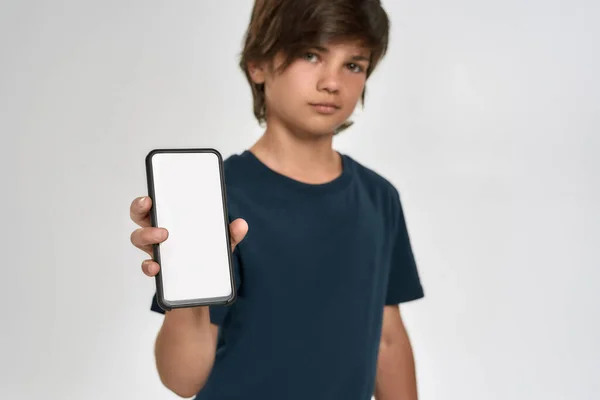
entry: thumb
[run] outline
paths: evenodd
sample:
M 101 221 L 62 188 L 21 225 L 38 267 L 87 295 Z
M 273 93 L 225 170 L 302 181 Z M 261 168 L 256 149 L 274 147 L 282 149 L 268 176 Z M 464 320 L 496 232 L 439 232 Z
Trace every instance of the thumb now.
M 246 235 L 248 231 L 248 224 L 244 219 L 238 218 L 230 223 L 229 228 L 230 233 L 231 249 L 232 253 L 234 251 L 236 246 L 243 240 Z

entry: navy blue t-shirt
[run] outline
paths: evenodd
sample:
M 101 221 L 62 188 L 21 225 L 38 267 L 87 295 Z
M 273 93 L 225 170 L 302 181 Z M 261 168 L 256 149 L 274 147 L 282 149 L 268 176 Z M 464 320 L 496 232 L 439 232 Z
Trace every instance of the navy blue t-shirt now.
M 248 150 L 225 159 L 225 175 L 230 222 L 240 216 L 248 222 L 249 232 L 233 253 L 238 297 L 232 305 L 210 307 L 211 321 L 220 326 L 217 355 L 211 374 L 196 400 L 318 400 L 322 399 L 369 400 L 373 394 L 384 306 L 397 304 L 421 298 L 424 294 L 413 255 L 398 192 L 387 180 L 346 155 L 342 155 L 343 173 L 333 181 L 318 185 L 302 183 L 280 174 L 269 168 Z M 163 313 L 153 297 L 152 310 Z

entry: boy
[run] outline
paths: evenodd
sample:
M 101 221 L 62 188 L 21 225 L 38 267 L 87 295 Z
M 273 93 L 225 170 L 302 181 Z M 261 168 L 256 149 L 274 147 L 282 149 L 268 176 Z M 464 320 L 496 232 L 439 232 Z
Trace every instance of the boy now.
M 417 399 L 412 349 L 400 316 L 398 304 L 423 297 L 423 291 L 412 252 L 398 193 L 389 182 L 351 158 L 332 149 L 332 138 L 351 124 L 347 121 L 365 90 L 365 82 L 387 49 L 389 19 L 378 0 L 256 0 L 240 65 L 249 80 L 254 98 L 254 113 L 259 122 L 267 123 L 265 133 L 251 148 L 224 161 L 238 299 L 230 306 L 177 309 L 166 313 L 155 346 L 157 368 L 163 384 L 178 395 L 203 400 L 330 400 L 362 400 Z M 152 200 L 140 197 L 131 204 L 131 219 L 141 226 L 130 237 L 134 245 L 152 255 L 152 244 L 168 241 L 168 228 L 151 228 L 148 216 Z M 160 266 L 150 259 L 142 263 L 145 275 L 155 276 Z M 163 313 L 154 297 L 151 309 Z

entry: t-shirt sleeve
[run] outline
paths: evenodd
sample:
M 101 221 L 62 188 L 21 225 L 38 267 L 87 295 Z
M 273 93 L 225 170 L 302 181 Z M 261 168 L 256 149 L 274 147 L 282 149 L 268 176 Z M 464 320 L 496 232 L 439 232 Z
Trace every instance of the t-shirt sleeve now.
M 386 300 L 386 305 L 395 305 L 419 299 L 425 296 L 412 248 L 408 232 L 402 205 L 397 191 L 395 191 L 394 202 L 394 227 L 392 231 L 391 261 Z
M 230 309 L 230 306 L 221 305 L 209 306 L 210 317 L 211 323 L 220 326 L 225 319 Z M 241 281 L 240 266 L 239 257 L 236 250 L 232 255 L 232 259 L 235 287 L 236 293 L 240 286 Z M 158 294 L 154 293 L 151 304 L 151 311 L 153 311 L 161 314 L 165 314 L 165 312 L 159 305 L 157 299 L 157 295 Z
M 221 326 L 225 320 L 232 306 L 233 305 L 219 305 L 217 306 L 209 306 L 211 324 L 212 323 L 216 325 Z M 232 256 L 233 269 L 236 294 L 239 290 L 241 281 L 241 274 L 239 256 L 239 244 Z

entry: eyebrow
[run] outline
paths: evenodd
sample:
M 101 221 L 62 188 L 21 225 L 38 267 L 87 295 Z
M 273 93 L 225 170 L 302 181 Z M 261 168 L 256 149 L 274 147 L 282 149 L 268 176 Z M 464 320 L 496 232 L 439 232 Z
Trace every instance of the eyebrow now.
M 350 58 L 354 61 L 359 61 L 370 62 L 370 57 L 365 56 L 361 55 L 355 55 Z M 326 48 L 321 46 L 315 46 L 314 48 L 325 53 L 327 53 L 330 51 Z

